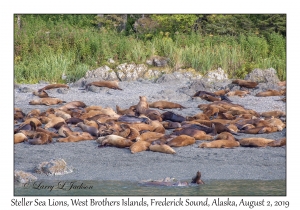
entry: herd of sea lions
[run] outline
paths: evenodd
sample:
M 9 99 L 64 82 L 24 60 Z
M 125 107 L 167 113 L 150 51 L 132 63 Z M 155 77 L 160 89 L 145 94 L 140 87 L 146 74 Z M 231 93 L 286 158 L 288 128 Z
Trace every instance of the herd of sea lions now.
M 232 103 L 230 97 L 235 95 L 241 97 L 249 94 L 249 89 L 257 87 L 257 83 L 245 80 L 233 80 L 233 83 L 245 88 L 244 90 L 229 91 L 229 89 L 225 89 L 214 92 L 198 91 L 192 97 L 198 97 L 209 102 L 198 106 L 200 112 L 192 116 L 182 116 L 169 110 L 176 109 L 181 110 L 187 108 L 180 104 L 161 100 L 150 103 L 145 96 L 140 96 L 136 104 L 127 108 L 116 105 L 116 110 L 110 107 L 103 108 L 99 105 L 88 105 L 81 101 L 72 101 L 68 102 L 49 96 L 47 90 L 55 88 L 70 88 L 64 84 L 50 84 L 32 93 L 40 98 L 27 102 L 33 106 L 38 104 L 50 107 L 43 112 L 38 109 L 33 109 L 26 114 L 18 107 L 14 107 L 14 120 L 15 124 L 14 139 L 15 144 L 24 142 L 35 145 L 92 140 L 97 141 L 99 149 L 109 146 L 129 149 L 132 154 L 148 150 L 149 151 L 171 154 L 176 154 L 176 148 L 195 144 L 197 140 L 205 141 L 198 145 L 199 148 L 219 148 L 252 147 L 280 147 L 286 145 L 286 138 L 278 139 L 270 139 L 262 138 L 259 134 L 282 131 L 286 127 L 285 118 L 285 113 L 277 110 L 271 110 L 267 112 L 259 113 L 251 109 L 247 109 L 241 105 Z M 256 97 L 285 96 L 285 82 L 280 82 L 279 86 L 284 87 L 280 91 L 270 90 L 258 93 Z M 87 84 L 85 88 L 92 85 L 120 90 L 117 81 L 100 81 Z M 244 138 L 237 138 L 241 133 L 256 134 L 258 137 Z M 202 184 L 201 173 L 197 171 L 197 176 L 193 179 L 193 183 Z M 53 105 L 62 105 L 57 108 L 51 107 Z
M 281 131 L 286 127 L 284 119 L 286 113 L 276 110 L 271 110 L 267 112 L 259 113 L 251 109 L 247 109 L 241 105 L 232 103 L 229 97 L 235 95 L 242 97 L 250 93 L 248 89 L 257 87 L 258 83 L 239 79 L 231 82 L 245 88 L 245 90 L 229 91 L 229 89 L 220 90 L 215 92 L 201 91 L 196 92 L 192 97 L 198 97 L 211 103 L 205 104 L 199 104 L 198 108 L 202 111 L 193 116 L 182 116 L 166 109 L 184 109 L 187 108 L 177 103 L 162 100 L 149 103 L 145 96 L 139 96 L 139 101 L 133 106 L 126 108 L 122 108 L 116 105 L 116 111 L 110 107 L 104 108 L 99 105 L 93 105 L 89 106 L 80 101 L 73 101 L 67 102 L 57 98 L 50 97 L 46 91 L 55 88 L 70 88 L 64 84 L 50 84 L 32 93 L 41 99 L 29 101 L 29 105 L 44 105 L 48 106 L 62 104 L 57 108 L 51 107 L 42 113 L 39 109 L 32 109 L 29 113 L 25 113 L 19 108 L 15 107 L 14 112 L 15 128 L 14 143 L 27 142 L 34 145 L 67 142 L 74 142 L 88 140 L 96 140 L 100 148 L 107 146 L 112 146 L 120 148 L 128 148 L 132 154 L 148 150 L 170 154 L 176 154 L 174 147 L 180 147 L 195 144 L 197 139 L 205 141 L 198 145 L 199 148 L 230 148 L 242 146 L 249 147 L 282 146 L 286 145 L 286 138 L 278 139 L 268 139 L 260 137 L 259 134 Z M 121 90 L 117 81 L 99 81 L 87 84 L 86 88 L 92 85 Z M 270 90 L 258 93 L 257 97 L 285 95 L 285 88 L 279 91 L 275 90 Z M 238 139 L 239 133 L 257 134 L 257 137 Z M 285 87 L 286 82 L 280 82 L 278 86 Z

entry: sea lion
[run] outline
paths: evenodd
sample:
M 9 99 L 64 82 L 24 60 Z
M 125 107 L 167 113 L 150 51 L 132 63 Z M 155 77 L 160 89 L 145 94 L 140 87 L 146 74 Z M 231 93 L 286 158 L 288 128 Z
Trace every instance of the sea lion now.
M 267 145 L 267 146 L 274 147 L 281 147 L 286 145 L 286 137 L 283 138 L 278 140 L 274 140 L 273 142 L 269 142 Z
M 231 91 L 226 94 L 228 96 L 236 96 L 243 97 L 250 93 L 250 92 L 246 90 L 244 91 L 238 90 L 234 90 L 236 91 Z
M 70 118 L 64 121 L 68 124 L 76 124 L 80 122 L 84 122 L 84 120 L 79 118 L 73 117 Z
M 147 98 L 144 96 L 139 96 L 140 101 L 139 102 L 136 106 L 136 115 L 138 116 L 142 114 L 144 114 L 147 112 L 145 111 L 149 109 L 149 105 L 147 101 Z
M 49 135 L 43 132 L 38 132 L 34 135 L 33 139 L 28 139 L 28 143 L 34 145 L 40 145 L 47 144 L 52 142 L 52 137 Z
M 235 138 L 231 133 L 227 132 L 221 132 L 220 135 L 219 133 L 215 139 L 216 140 L 223 140 L 221 139 L 226 140 L 235 140 Z
M 212 102 L 217 101 L 221 101 L 221 97 L 217 96 L 215 97 L 207 94 L 203 94 L 205 95 L 200 96 L 201 99 Z
M 240 145 L 241 144 L 237 141 L 233 140 L 216 140 L 212 141 L 208 143 L 201 143 L 199 146 L 199 148 L 228 148 L 239 147 Z
M 224 95 L 229 92 L 229 88 L 224 89 L 220 90 L 213 92 L 213 93 L 218 96 Z
M 70 109 L 83 108 L 85 108 L 87 106 L 84 102 L 80 101 L 72 101 L 70 102 L 69 102 L 58 108 L 59 110 L 66 111 Z
M 207 134 L 203 131 L 197 129 L 189 128 L 185 128 L 177 131 L 174 130 L 172 134 L 170 135 L 178 135 L 176 136 L 183 135 L 187 135 L 196 139 L 197 140 L 212 140 L 213 138 L 213 136 Z
M 29 112 L 27 114 L 25 118 L 27 119 L 30 118 L 38 118 L 41 114 L 41 113 L 40 109 L 34 109 Z
M 55 113 L 54 113 L 57 117 L 61 117 L 65 120 L 69 119 L 70 117 L 71 119 L 71 115 L 65 112 L 66 111 L 59 110 L 55 110 Z
M 258 84 L 259 83 L 255 82 L 249 80 L 235 79 L 237 80 L 233 80 L 232 83 L 232 84 L 236 84 L 242 87 L 251 88 L 255 88 Z
M 61 117 L 55 117 L 51 119 L 51 121 L 46 124 L 45 123 L 45 127 L 44 125 L 45 129 L 52 128 L 52 127 L 56 129 L 58 129 L 64 124 L 66 124 L 65 120 Z
M 180 135 L 176 137 L 168 141 L 167 140 L 167 145 L 171 146 L 172 147 L 179 147 L 186 146 L 194 144 L 196 140 L 192 137 L 187 135 Z
M 14 144 L 20 143 L 26 141 L 28 139 L 26 135 L 22 133 L 18 133 L 14 134 Z
M 57 88 L 68 88 L 69 90 L 69 86 L 65 84 L 51 84 L 49 85 L 48 85 L 38 90 L 38 92 L 43 92 L 41 91 Z
M 162 101 L 158 101 L 151 103 L 149 103 L 149 107 L 151 108 L 166 109 L 172 109 L 177 108 L 181 109 L 185 108 L 185 107 L 177 103 L 161 100 Z
M 193 116 L 187 116 L 186 119 L 188 121 L 192 121 L 197 119 L 204 120 L 209 120 L 209 117 L 203 113 L 199 113 Z
M 192 98 L 196 97 L 200 97 L 200 98 L 204 96 L 205 95 L 209 95 L 213 97 L 217 97 L 219 96 L 211 92 L 205 91 L 197 91 L 192 97 Z
M 92 82 L 88 84 L 85 85 L 85 89 L 87 89 L 87 87 L 93 85 L 99 87 L 106 87 L 111 89 L 115 89 L 122 90 L 119 86 L 119 81 L 117 80 L 113 80 L 115 81 L 98 81 Z
M 140 132 L 141 131 L 145 130 L 148 131 L 153 131 L 154 129 L 154 127 L 148 124 L 142 123 L 133 123 L 128 125 L 130 126 L 130 127 L 135 129 Z
M 122 115 L 124 116 L 120 116 L 118 119 L 119 122 L 132 123 L 144 123 L 148 124 L 150 123 L 150 119 L 146 117 L 139 117 L 131 115 Z
M 41 98 L 49 98 L 49 97 L 48 93 L 43 90 L 42 91 L 38 92 L 40 91 L 35 91 L 34 90 L 33 95 L 37 96 Z
M 255 137 L 251 138 L 243 138 L 239 140 L 240 146 L 247 147 L 264 147 L 269 146 L 267 145 L 274 141 L 273 139 L 270 139 Z
M 89 133 L 93 136 L 97 137 L 99 136 L 99 132 L 98 129 L 92 126 L 87 125 L 82 122 L 80 122 L 76 125 L 82 129 L 82 131 Z
M 166 144 L 152 144 L 149 146 L 149 150 L 155 152 L 159 152 L 169 154 L 174 154 L 177 152 L 168 145 Z
M 92 110 L 99 110 L 100 111 L 104 108 L 102 106 L 94 105 L 90 105 L 92 106 L 87 106 L 84 108 L 85 112 L 88 112 Z
M 148 147 L 152 144 L 150 142 L 146 141 L 138 141 L 134 143 L 130 146 L 130 149 L 131 153 L 134 153 L 132 154 L 140 152 L 145 151 L 148 149 L 150 148 Z
M 117 104 L 116 106 L 116 110 L 117 114 L 122 115 L 135 115 L 135 110 L 134 112 L 135 108 L 123 109 L 121 109 Z
M 275 111 L 270 111 L 261 113 L 262 118 L 263 117 L 270 118 L 272 117 L 277 118 L 286 116 L 287 115 L 283 112 L 278 110 L 273 110 Z
M 26 115 L 20 108 L 14 108 L 14 120 L 22 120 Z
M 112 146 L 120 148 L 130 147 L 133 143 L 132 141 L 123 137 L 116 135 L 106 135 L 108 136 L 100 137 L 95 141 L 100 144 L 100 148 L 102 146 Z
M 165 129 L 161 122 L 157 120 L 153 120 L 148 124 L 152 126 L 153 126 L 153 132 L 155 132 L 165 134 Z
M 31 120 L 33 123 L 34 121 L 34 123 L 37 127 L 42 126 L 42 122 L 38 119 L 34 117 L 26 119 L 23 123 L 20 124 L 20 127 L 25 126 L 23 125 L 29 124 L 30 125 Z
M 165 121 L 161 122 L 161 123 L 165 129 L 174 129 L 182 127 L 180 126 L 182 125 L 178 122 L 166 121 Z
M 147 132 L 143 133 L 135 139 L 137 140 L 135 141 L 146 141 L 151 142 L 158 139 L 163 136 L 164 136 L 164 134 L 155 132 Z
M 204 183 L 201 179 L 201 173 L 199 170 L 196 174 L 196 176 L 192 178 L 191 184 L 192 183 L 201 184 L 205 184 Z
M 162 120 L 161 113 L 156 110 L 151 109 L 147 109 L 144 114 L 144 115 L 150 119 L 151 120 L 156 120 L 161 122 Z
M 163 121 L 170 120 L 168 121 L 178 122 L 180 123 L 186 120 L 185 117 L 182 116 L 174 113 L 175 112 L 168 111 L 166 112 L 164 112 L 161 116 Z
M 83 132 L 79 134 L 78 133 L 70 135 L 65 138 L 61 138 L 57 139 L 57 142 L 76 142 L 86 140 L 94 140 L 95 138 L 90 134 L 86 132 Z
M 283 92 L 282 91 L 272 90 L 266 90 L 268 91 L 263 91 L 256 94 L 255 96 L 260 97 L 277 96 L 282 96 L 283 94 Z
M 66 103 L 66 102 L 58 98 L 42 98 L 34 100 L 33 100 L 28 103 L 31 105 L 45 105 L 49 106 L 50 105 L 54 105 L 59 104 Z

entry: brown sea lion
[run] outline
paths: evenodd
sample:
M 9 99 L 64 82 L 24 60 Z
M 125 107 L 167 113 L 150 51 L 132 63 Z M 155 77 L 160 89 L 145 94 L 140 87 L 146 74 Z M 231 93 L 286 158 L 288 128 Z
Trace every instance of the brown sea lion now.
M 18 133 L 14 134 L 14 144 L 20 143 L 26 141 L 28 139 L 26 135 L 22 133 Z
M 73 134 L 68 136 L 65 138 L 61 138 L 57 139 L 57 142 L 75 142 L 87 140 L 94 140 L 95 138 L 88 133 L 87 132 L 83 132 L 79 134 L 77 133 L 73 135 Z
M 177 103 L 166 101 L 160 100 L 162 101 L 158 101 L 151 103 L 149 103 L 149 107 L 151 108 L 166 109 L 172 109 L 177 108 L 181 109 L 185 108 L 185 107 Z
M 22 120 L 26 115 L 20 108 L 14 108 L 14 120 Z
M 34 145 L 40 145 L 47 144 L 52 142 L 52 137 L 49 135 L 43 132 L 38 132 L 34 135 L 33 139 L 28 139 L 28 143 Z
M 69 86 L 65 84 L 49 84 L 51 85 L 46 85 L 46 86 L 38 90 L 38 92 L 43 92 L 41 91 L 57 88 L 68 88 L 69 90 Z
M 92 106 L 87 106 L 83 109 L 87 112 L 88 112 L 92 110 L 99 110 L 100 111 L 104 108 L 102 106 L 96 105 L 90 105 Z
M 283 112 L 278 110 L 273 110 L 275 111 L 270 111 L 261 113 L 261 116 L 264 117 L 268 118 L 272 117 L 277 118 L 286 116 L 287 115 Z
M 194 144 L 196 140 L 192 137 L 187 135 L 180 135 L 176 137 L 168 141 L 167 140 L 167 145 L 171 146 L 172 147 L 179 147 L 186 146 Z
M 200 96 L 201 99 L 212 102 L 217 101 L 221 101 L 222 100 L 219 96 L 215 97 L 207 94 L 203 94 L 205 95 Z
M 146 110 L 144 115 L 147 117 L 152 120 L 156 120 L 160 122 L 162 121 L 161 113 L 156 110 L 150 109 L 148 109 Z
M 49 97 L 48 93 L 43 90 L 42 91 L 38 92 L 40 91 L 35 91 L 34 90 L 33 95 L 35 95 L 41 98 L 49 98 Z
M 164 134 L 155 132 L 146 132 L 144 133 L 143 133 L 135 139 L 137 140 L 135 141 L 146 141 L 151 142 L 158 139 L 159 138 L 163 136 L 164 136 Z
M 197 119 L 204 120 L 209 120 L 209 117 L 203 113 L 199 113 L 193 116 L 187 116 L 186 119 L 188 121 L 192 121 Z
M 213 92 L 213 93 L 218 96 L 224 95 L 229 92 L 229 88 L 224 89 L 220 90 Z
M 233 140 L 216 140 L 212 141 L 208 143 L 202 143 L 198 146 L 201 148 L 228 148 L 239 147 L 240 145 L 241 144 L 237 141 Z
M 65 120 L 61 117 L 55 117 L 51 119 L 51 121 L 46 124 L 45 123 L 45 127 L 44 125 L 45 129 L 52 128 L 52 127 L 56 129 L 58 129 L 64 124 L 66 124 Z
M 196 176 L 192 178 L 191 184 L 192 183 L 201 184 L 205 184 L 204 183 L 201 179 L 201 173 L 199 170 L 196 174 Z
M 149 105 L 147 101 L 147 98 L 144 96 L 139 96 L 140 101 L 139 102 L 136 106 L 136 115 L 138 115 L 138 116 L 142 114 L 144 114 L 147 112 L 145 111 L 149 109 Z
M 277 127 L 273 126 L 272 127 L 268 126 L 259 126 L 261 127 L 257 127 L 245 129 L 238 131 L 241 133 L 254 134 L 258 134 L 269 133 L 276 132 L 278 131 Z
M 40 109 L 32 109 L 31 111 L 27 113 L 26 118 L 26 119 L 31 118 L 38 118 L 41 114 L 41 113 Z
M 116 110 L 117 114 L 122 115 L 135 115 L 135 110 L 134 112 L 135 108 L 123 109 L 121 109 L 117 104 L 116 106 Z
M 149 146 L 149 150 L 155 152 L 159 152 L 169 154 L 174 154 L 177 152 L 168 145 L 166 144 L 152 144 Z
M 243 97 L 250 93 L 251 92 L 244 90 L 246 91 L 236 90 L 235 91 L 231 91 L 226 94 L 228 96 L 236 96 Z
M 80 122 L 84 122 L 84 120 L 79 118 L 73 117 L 70 118 L 64 121 L 68 124 L 76 124 Z
M 58 98 L 41 98 L 39 99 L 33 100 L 28 103 L 31 105 L 48 105 L 46 106 L 52 105 L 61 104 L 66 102 Z
M 209 95 L 213 97 L 217 97 L 219 96 L 211 92 L 205 91 L 200 91 L 196 92 L 192 97 L 194 98 L 195 97 L 203 97 L 205 95 Z
M 215 139 L 216 140 L 223 140 L 221 139 L 226 140 L 235 140 L 235 138 L 231 133 L 227 132 L 221 132 L 220 135 L 219 133 Z
M 274 147 L 281 147 L 286 145 L 286 137 L 283 138 L 278 140 L 274 140 L 274 141 L 267 144 L 267 146 Z
M 240 146 L 247 147 L 264 147 L 269 146 L 267 145 L 274 141 L 273 139 L 269 139 L 257 137 L 252 137 L 254 138 L 243 138 L 239 140 Z
M 165 129 L 161 122 L 157 120 L 153 120 L 148 124 L 152 126 L 153 126 L 153 132 L 155 132 L 165 134 Z
M 145 151 L 148 149 L 150 148 L 148 147 L 152 144 L 150 142 L 146 141 L 138 141 L 134 143 L 130 146 L 130 149 L 131 153 L 134 153 L 132 154 L 140 152 Z
M 189 128 L 185 128 L 177 131 L 173 131 L 172 135 L 178 135 L 176 136 L 183 135 L 187 135 L 192 137 L 196 139 L 197 140 L 212 140 L 213 138 L 213 136 L 207 134 L 203 131 L 197 129 Z
M 66 120 L 72 117 L 71 116 L 71 115 L 65 112 L 66 111 L 59 110 L 55 110 L 55 114 L 57 117 L 61 117 Z
M 116 135 L 106 135 L 108 136 L 100 137 L 95 141 L 97 142 L 101 145 L 99 146 L 112 146 L 120 148 L 130 147 L 133 143 L 132 141 L 123 137 Z
M 88 84 L 87 83 L 85 87 L 87 90 L 87 87 L 93 85 L 99 87 L 106 87 L 111 89 L 115 89 L 122 90 L 119 86 L 119 81 L 117 80 L 113 80 L 115 81 L 98 81 L 92 82 Z
M 259 83 L 255 82 L 249 80 L 235 79 L 237 80 L 233 80 L 232 83 L 232 84 L 236 84 L 242 87 L 251 88 L 255 88 L 258 84 Z
M 23 123 L 20 124 L 20 127 L 26 124 L 30 124 L 31 121 L 35 123 L 34 124 L 38 127 L 42 125 L 41 121 L 38 119 L 34 117 L 26 119 Z
M 277 96 L 282 96 L 283 94 L 283 92 L 282 91 L 272 90 L 266 90 L 268 91 L 263 91 L 256 94 L 255 96 L 260 97 Z
M 84 102 L 80 101 L 72 101 L 70 102 L 69 102 L 58 108 L 59 110 L 66 111 L 70 109 L 83 108 L 85 108 L 87 106 Z
M 141 131 L 145 130 L 149 131 L 153 131 L 154 129 L 154 127 L 148 124 L 142 123 L 133 123 L 128 125 L 130 126 L 130 127 L 135 129 L 140 132 Z

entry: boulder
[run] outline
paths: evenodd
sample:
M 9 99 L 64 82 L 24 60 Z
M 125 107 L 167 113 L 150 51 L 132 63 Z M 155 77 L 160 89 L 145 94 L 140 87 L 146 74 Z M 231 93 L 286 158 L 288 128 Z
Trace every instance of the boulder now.
M 64 160 L 60 158 L 61 159 L 53 159 L 50 161 L 43 162 L 36 166 L 34 170 L 35 172 L 41 174 L 43 173 L 47 175 L 62 175 L 70 173 L 72 173 L 74 168 L 67 166 L 67 164 Z
M 280 80 L 278 78 L 276 70 L 272 68 L 268 68 L 270 69 L 263 69 L 265 70 L 259 69 L 255 69 L 250 73 L 247 76 L 246 74 L 245 80 L 249 80 L 254 81 L 260 83 L 278 83 Z
M 30 173 L 25 172 L 20 170 L 15 170 L 14 175 L 14 179 L 15 181 L 23 184 L 25 183 L 32 182 L 37 180 L 37 177 L 36 177 Z

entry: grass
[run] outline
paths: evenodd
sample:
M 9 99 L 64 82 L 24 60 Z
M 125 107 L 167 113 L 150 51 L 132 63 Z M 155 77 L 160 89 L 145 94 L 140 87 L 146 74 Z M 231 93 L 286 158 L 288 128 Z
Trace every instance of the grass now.
M 63 82 L 61 78 L 63 74 L 67 75 L 67 82 L 73 82 L 84 76 L 86 71 L 95 69 L 103 65 L 111 65 L 107 62 L 109 58 L 116 60 L 114 66 L 123 63 L 145 63 L 146 59 L 154 55 L 164 56 L 170 59 L 168 64 L 170 69 L 176 70 L 180 68 L 192 68 L 201 73 L 204 74 L 219 67 L 225 70 L 231 78 L 241 78 L 255 68 L 267 69 L 272 67 L 277 70 L 278 76 L 281 80 L 286 80 L 286 41 L 284 37 L 275 33 L 269 35 L 269 37 L 262 37 L 255 35 L 241 35 L 237 37 L 227 36 L 203 36 L 199 34 L 179 34 L 173 38 L 159 34 L 154 36 L 149 40 L 144 40 L 136 38 L 132 35 L 127 36 L 113 31 L 99 30 L 93 27 L 78 27 L 59 20 L 56 24 L 39 18 L 28 18 L 25 20 L 21 30 L 15 25 L 14 46 L 14 74 L 16 83 L 36 83 L 41 80 L 52 82 Z

